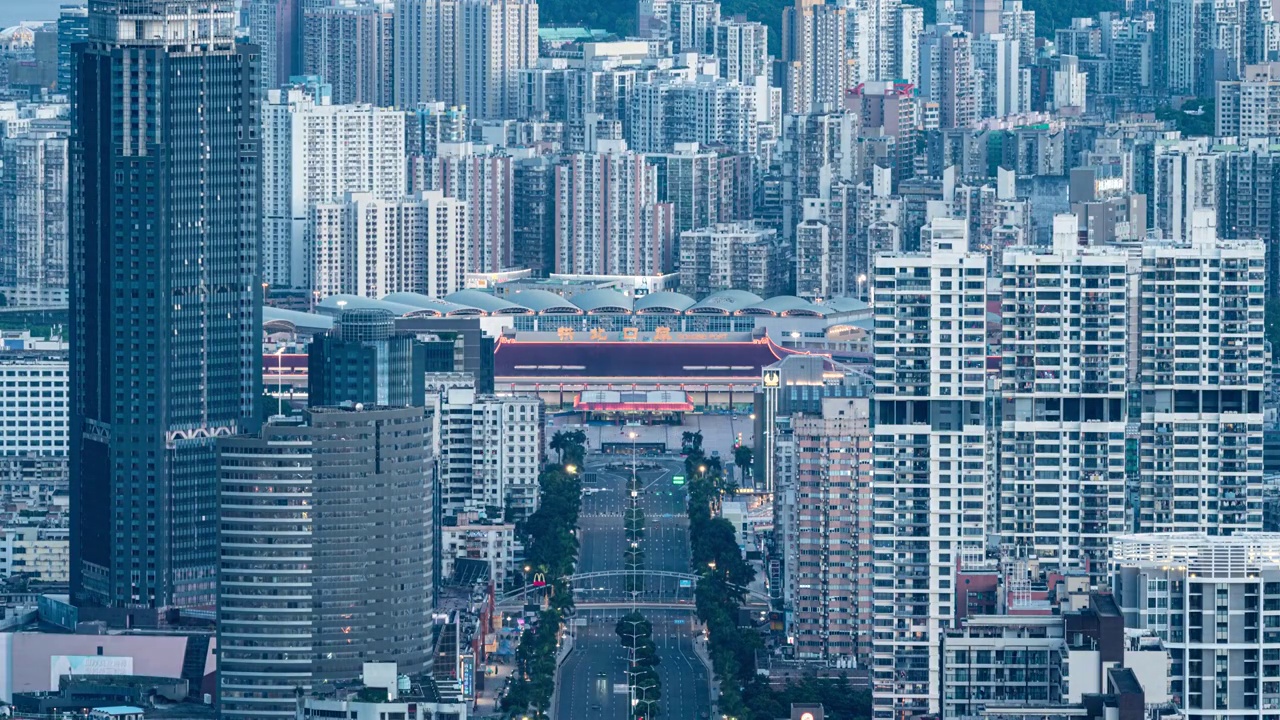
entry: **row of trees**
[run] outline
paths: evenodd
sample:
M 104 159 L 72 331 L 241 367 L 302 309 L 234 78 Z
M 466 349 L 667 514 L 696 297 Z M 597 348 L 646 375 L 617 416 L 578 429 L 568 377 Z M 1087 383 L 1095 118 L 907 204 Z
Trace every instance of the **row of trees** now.
M 700 433 L 686 433 L 683 440 L 689 497 L 688 509 L 693 567 L 700 578 L 696 592 L 697 612 L 708 631 L 709 652 L 715 673 L 720 682 L 719 713 L 742 720 L 769 720 L 787 715 L 792 703 L 822 703 L 831 718 L 869 718 L 871 713 L 870 692 L 852 690 L 846 678 L 832 679 L 805 678 L 780 690 L 773 689 L 756 671 L 756 652 L 765 646 L 760 634 L 752 628 L 739 626 L 740 611 L 746 588 L 754 578 L 754 570 L 742 556 L 732 524 L 715 515 L 724 496 L 735 488 L 726 480 L 719 459 L 705 457 Z M 735 464 L 748 465 L 750 460 L 744 455 L 742 463 L 735 456 Z
M 719 712 L 729 716 L 750 717 L 742 691 L 755 675 L 755 652 L 764 646 L 759 634 L 739 627 L 738 620 L 746 586 L 754 579 L 754 571 L 740 551 L 732 524 L 716 515 L 725 494 L 731 490 L 719 458 L 708 458 L 703 451 L 701 433 L 684 433 L 683 442 L 687 482 L 689 528 L 693 571 L 700 576 L 695 593 L 697 615 L 708 631 L 708 648 L 714 671 L 720 683 Z
M 522 523 L 521 534 L 525 549 L 526 581 L 541 577 L 547 584 L 549 598 L 548 607 L 539 613 L 535 622 L 522 636 L 516 654 L 516 668 L 511 685 L 503 699 L 503 709 L 512 717 L 546 718 L 554 688 L 558 639 L 564 620 L 573 610 L 573 594 L 568 579 L 576 565 L 578 542 L 574 532 L 578 522 L 581 500 L 581 484 L 578 473 L 586 454 L 586 436 L 582 431 L 556 432 L 550 446 L 558 455 L 558 462 L 546 465 L 540 476 L 539 508 Z
M 642 720 L 655 717 L 659 711 L 658 704 L 661 694 L 661 687 L 657 669 L 659 658 L 652 637 L 651 623 L 639 611 L 633 611 L 619 620 L 616 630 L 622 645 L 628 652 L 628 682 L 633 703 L 630 709 L 631 720 Z M 627 501 L 624 517 L 625 545 L 624 549 L 625 587 L 634 600 L 643 590 L 645 518 L 638 501 L 642 488 L 639 476 L 633 472 L 627 484 Z
M 661 687 L 657 667 L 660 661 L 652 635 L 652 625 L 639 611 L 633 611 L 621 617 L 614 628 L 624 649 L 628 650 L 629 660 L 628 680 L 634 700 L 631 711 L 631 720 L 642 720 L 655 717 L 659 714 L 658 702 L 661 696 Z

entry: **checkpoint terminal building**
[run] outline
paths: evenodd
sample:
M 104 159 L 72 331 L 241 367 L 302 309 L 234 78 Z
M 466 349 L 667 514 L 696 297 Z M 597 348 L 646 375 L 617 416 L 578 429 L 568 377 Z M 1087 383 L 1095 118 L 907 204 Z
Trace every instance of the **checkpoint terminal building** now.
M 764 368 L 794 354 L 818 354 L 852 367 L 869 367 L 870 307 L 858 299 L 838 298 L 817 304 L 790 295 L 765 299 L 745 291 L 721 291 L 698 301 L 677 292 L 659 291 L 638 298 L 613 289 L 596 289 L 567 297 L 542 289 L 526 289 L 498 297 L 482 290 L 464 290 L 439 299 L 411 293 L 394 293 L 378 299 L 336 294 L 320 301 L 312 313 L 266 308 L 263 317 L 268 341 L 264 351 L 264 383 L 270 391 L 286 385 L 298 393 L 306 386 L 306 340 L 329 329 L 345 310 L 379 308 L 394 314 L 397 329 L 432 338 L 445 327 L 451 333 L 467 326 L 492 339 L 492 390 L 500 394 L 537 394 L 551 410 L 576 410 L 595 418 L 642 415 L 654 420 L 673 419 L 686 412 L 750 407 Z

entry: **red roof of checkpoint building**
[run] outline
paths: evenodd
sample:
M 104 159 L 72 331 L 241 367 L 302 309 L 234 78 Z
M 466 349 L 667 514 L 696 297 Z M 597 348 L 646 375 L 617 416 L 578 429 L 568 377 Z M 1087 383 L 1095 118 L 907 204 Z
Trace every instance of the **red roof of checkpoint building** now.
M 494 376 L 501 378 L 562 378 L 566 377 L 629 380 L 635 378 L 657 378 L 701 381 L 725 379 L 759 379 L 764 368 L 795 352 L 778 346 L 766 337 L 747 341 L 702 342 L 598 341 L 530 341 L 503 337 L 495 345 Z

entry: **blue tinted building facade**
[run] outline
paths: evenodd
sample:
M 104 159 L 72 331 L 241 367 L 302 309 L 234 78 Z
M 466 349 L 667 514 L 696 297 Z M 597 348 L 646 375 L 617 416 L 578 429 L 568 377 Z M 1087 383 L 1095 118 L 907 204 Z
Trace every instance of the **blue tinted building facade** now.
M 127 609 L 136 624 L 163 608 L 213 604 L 218 558 L 216 439 L 253 429 L 254 407 L 261 388 L 261 299 L 259 246 L 260 154 L 256 48 L 235 43 L 231 0 L 90 0 L 88 42 L 76 46 L 72 99 L 71 364 L 71 591 L 77 606 Z

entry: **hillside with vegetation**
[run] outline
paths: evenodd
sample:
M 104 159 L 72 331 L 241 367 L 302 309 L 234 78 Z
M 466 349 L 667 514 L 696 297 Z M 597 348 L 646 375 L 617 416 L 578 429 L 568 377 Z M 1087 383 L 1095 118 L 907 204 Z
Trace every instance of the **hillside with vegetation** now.
M 576 26 L 605 29 L 622 37 L 634 33 L 636 26 L 636 0 L 539 0 L 540 24 L 544 26 Z M 1122 5 L 1121 0 L 1024 0 L 1024 6 L 1037 12 L 1037 28 L 1040 35 L 1052 36 L 1054 28 L 1069 25 L 1071 18 L 1092 16 L 1102 11 L 1119 9 Z M 764 22 L 770 29 L 771 52 L 777 53 L 782 10 L 791 0 L 722 0 L 722 13 L 727 16 L 742 15 L 749 19 Z M 924 7 L 926 24 L 933 21 L 935 8 L 933 0 L 907 0 L 912 4 Z

